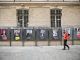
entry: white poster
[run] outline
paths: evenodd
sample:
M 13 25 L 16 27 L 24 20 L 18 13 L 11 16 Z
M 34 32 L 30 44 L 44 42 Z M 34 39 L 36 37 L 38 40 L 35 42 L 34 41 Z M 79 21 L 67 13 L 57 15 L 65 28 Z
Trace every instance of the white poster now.
M 32 34 L 32 30 L 27 30 L 27 34 L 28 33 Z
M 57 30 L 53 30 L 53 37 L 56 36 L 57 36 Z
M 65 31 L 66 32 L 69 34 L 71 33 L 70 28 L 66 28 Z
M 19 34 L 20 32 L 20 30 L 14 30 L 14 34 Z
M 66 28 L 65 31 L 66 32 L 69 34 L 70 38 L 68 39 L 72 39 L 72 32 L 71 28 Z
M 43 37 L 45 32 L 45 30 L 41 30 L 40 33 L 41 33 L 41 37 Z
M 45 32 L 45 30 L 41 30 L 40 33 L 44 34 Z

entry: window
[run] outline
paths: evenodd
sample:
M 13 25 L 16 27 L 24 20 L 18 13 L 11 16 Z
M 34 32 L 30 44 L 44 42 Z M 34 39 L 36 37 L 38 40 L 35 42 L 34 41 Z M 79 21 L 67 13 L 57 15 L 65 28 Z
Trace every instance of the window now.
M 18 9 L 17 12 L 17 16 L 18 22 L 17 26 L 18 24 L 18 27 L 27 27 L 28 25 L 28 10 L 24 9 Z
M 50 13 L 51 15 L 51 27 L 61 27 L 61 18 L 62 12 L 61 14 L 61 9 L 51 9 Z

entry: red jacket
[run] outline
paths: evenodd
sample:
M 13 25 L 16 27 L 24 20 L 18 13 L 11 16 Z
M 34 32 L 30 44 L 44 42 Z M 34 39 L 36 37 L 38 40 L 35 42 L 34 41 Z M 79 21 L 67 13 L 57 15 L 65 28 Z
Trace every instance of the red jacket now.
M 68 33 L 64 33 L 63 39 L 66 40 L 70 39 L 69 38 Z

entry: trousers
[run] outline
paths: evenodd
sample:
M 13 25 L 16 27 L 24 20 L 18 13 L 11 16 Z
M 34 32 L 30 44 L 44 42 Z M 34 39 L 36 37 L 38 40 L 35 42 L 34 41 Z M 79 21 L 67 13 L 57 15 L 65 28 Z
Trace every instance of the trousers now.
M 64 40 L 64 49 L 66 49 L 66 46 L 69 50 L 69 46 L 67 44 L 67 40 Z

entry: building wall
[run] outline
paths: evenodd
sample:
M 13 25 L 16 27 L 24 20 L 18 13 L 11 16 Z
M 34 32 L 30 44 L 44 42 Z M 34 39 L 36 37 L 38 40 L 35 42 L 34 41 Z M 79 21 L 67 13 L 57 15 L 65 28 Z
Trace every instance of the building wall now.
M 71 26 L 80 25 L 80 7 L 73 6 L 75 7 L 71 6 L 73 7 L 63 7 L 62 12 L 62 16 L 61 23 L 62 21 L 62 26 L 66 26 L 70 25 Z
M 33 26 L 37 27 L 38 26 L 42 26 L 47 27 L 45 26 L 50 27 L 50 9 L 48 8 L 38 8 L 40 7 L 37 8 L 33 7 L 35 8 L 30 8 L 29 11 L 29 26 Z
M 30 26 L 33 26 L 38 27 L 39 26 L 46 27 L 50 27 L 51 23 L 50 25 L 51 22 L 50 21 L 50 10 L 52 6 L 51 7 L 47 6 L 49 7 L 33 7 L 29 6 L 31 7 L 28 6 L 29 12 L 29 23 L 28 23 L 30 28 Z M 80 25 L 80 7 L 74 6 L 75 7 L 71 6 L 62 6 L 62 17 L 61 21 L 62 27 L 68 25 L 74 26 L 75 25 Z M 11 26 L 15 26 L 16 27 L 17 26 L 17 22 L 16 9 L 19 9 L 21 7 L 13 8 L 14 7 L 10 8 L 6 7 L 7 8 L 0 8 L 0 26 L 9 26 L 7 27 Z M 54 9 L 54 6 L 53 7 Z
M 5 26 L 3 27 L 8 26 L 6 27 L 15 26 L 13 27 L 17 26 L 16 13 L 16 9 L 12 8 L 0 8 L 0 25 L 1 27 Z

